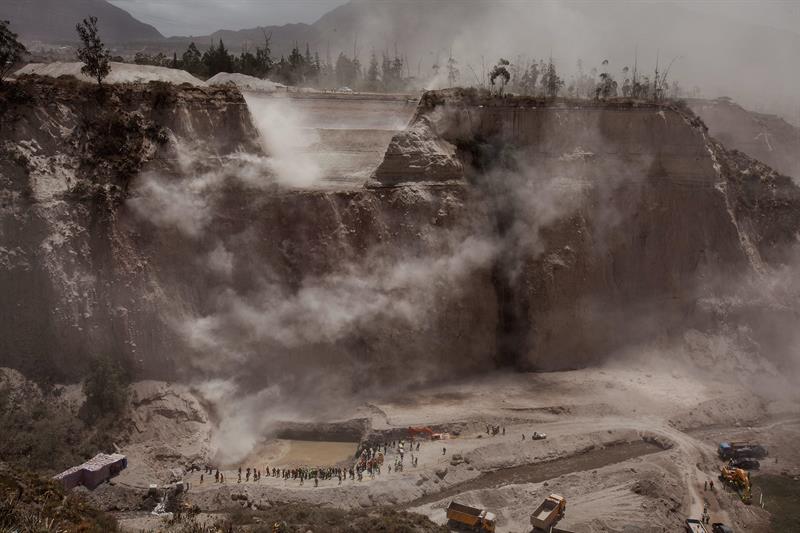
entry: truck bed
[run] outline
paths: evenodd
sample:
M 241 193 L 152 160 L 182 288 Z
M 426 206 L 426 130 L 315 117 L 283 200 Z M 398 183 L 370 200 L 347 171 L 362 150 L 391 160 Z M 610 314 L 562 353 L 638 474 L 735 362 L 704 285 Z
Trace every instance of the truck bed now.
M 482 510 L 469 506 L 452 501 L 446 510 L 450 511 L 450 510 L 476 517 L 480 517 Z
M 554 502 L 550 501 L 546 501 L 538 507 L 534 512 L 534 518 L 537 520 L 544 521 L 548 519 L 552 515 L 556 509 L 558 505 Z
M 686 527 L 686 531 L 689 533 L 707 533 L 706 529 L 700 520 L 694 519 L 687 519 L 685 523 Z

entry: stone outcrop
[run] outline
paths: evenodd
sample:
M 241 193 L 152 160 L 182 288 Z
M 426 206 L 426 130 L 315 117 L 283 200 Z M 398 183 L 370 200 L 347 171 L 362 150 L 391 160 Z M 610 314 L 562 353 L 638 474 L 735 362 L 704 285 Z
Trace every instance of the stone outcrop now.
M 426 116 L 421 116 L 406 130 L 394 136 L 389 145 L 383 160 L 374 173 L 374 179 L 367 184 L 371 187 L 388 186 L 411 182 L 442 183 L 451 180 L 458 180 L 463 177 L 463 168 L 459 160 L 455 157 L 456 153 L 455 147 L 444 139 L 435 129 L 434 121 Z

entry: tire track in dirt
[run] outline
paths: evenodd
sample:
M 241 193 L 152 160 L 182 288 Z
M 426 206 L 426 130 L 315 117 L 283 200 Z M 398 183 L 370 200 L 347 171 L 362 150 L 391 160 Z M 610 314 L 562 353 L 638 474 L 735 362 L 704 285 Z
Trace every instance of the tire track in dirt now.
M 505 485 L 541 482 L 574 472 L 593 470 L 639 457 L 663 451 L 665 450 L 656 443 L 641 441 L 617 444 L 584 452 L 566 457 L 538 463 L 533 463 L 486 472 L 473 479 L 455 484 L 441 491 L 425 495 L 401 506 L 403 508 L 412 508 L 435 502 L 468 491 L 500 487 Z

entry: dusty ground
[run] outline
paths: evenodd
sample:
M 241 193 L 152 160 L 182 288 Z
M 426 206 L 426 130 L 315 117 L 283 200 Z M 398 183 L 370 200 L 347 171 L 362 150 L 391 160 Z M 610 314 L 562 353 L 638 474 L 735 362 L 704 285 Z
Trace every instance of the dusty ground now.
M 358 447 L 358 442 L 305 441 L 289 439 L 271 439 L 258 447 L 238 464 L 257 465 L 256 468 L 264 468 L 264 464 L 272 467 L 291 468 L 307 465 L 334 465 L 351 460 L 354 456 Z M 231 469 L 239 465 L 225 465 Z
M 656 372 L 646 367 L 625 366 L 543 374 L 497 374 L 466 383 L 454 383 L 405 393 L 402 398 L 373 402 L 349 414 L 370 419 L 374 437 L 400 435 L 410 425 L 428 425 L 455 433 L 450 441 L 421 443 L 417 468 L 411 466 L 407 453 L 404 472 L 387 471 L 397 456 L 391 449 L 381 475 L 361 481 L 322 480 L 318 486 L 266 477 L 259 482 L 238 483 L 234 467 L 225 471 L 226 483 L 220 486 L 207 477 L 201 485 L 199 471 L 185 474 L 191 485 L 186 502 L 210 513 L 241 506 L 262 510 L 281 502 L 300 502 L 349 509 L 389 506 L 422 513 L 441 525 L 445 522 L 445 508 L 451 499 L 489 509 L 498 515 L 498 532 L 529 531 L 529 513 L 550 492 L 562 493 L 569 502 L 561 527 L 576 532 L 625 531 L 678 531 L 685 517 L 699 517 L 705 500 L 712 510 L 712 520 L 732 524 L 736 531 L 769 531 L 769 514 L 757 505 L 744 506 L 735 494 L 716 483 L 716 491 L 704 491 L 703 482 L 716 479 L 720 462 L 715 455 L 718 440 L 754 438 L 771 449 L 761 473 L 800 474 L 800 452 L 795 444 L 800 436 L 800 412 L 796 398 L 771 401 L 706 377 L 695 371 Z M 163 481 L 170 460 L 153 461 L 152 454 L 142 454 L 148 444 L 140 442 L 124 450 L 130 456 L 130 468 L 111 485 L 102 486 L 91 495 L 96 502 L 115 503 L 123 528 L 142 529 L 142 520 L 153 521 L 138 511 L 142 494 L 132 487 Z M 262 468 L 284 464 L 323 464 L 343 456 L 345 448 L 325 442 L 277 442 L 266 447 L 271 463 L 241 465 Z M 506 434 L 487 436 L 486 423 L 501 424 Z M 547 432 L 547 440 L 530 441 L 532 431 Z

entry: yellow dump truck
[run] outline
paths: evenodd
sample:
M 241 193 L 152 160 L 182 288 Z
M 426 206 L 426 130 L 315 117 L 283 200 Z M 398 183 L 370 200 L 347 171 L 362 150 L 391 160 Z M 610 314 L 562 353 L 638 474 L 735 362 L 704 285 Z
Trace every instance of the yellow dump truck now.
M 533 513 L 530 518 L 531 523 L 535 530 L 549 531 L 564 515 L 566 506 L 566 501 L 564 497 L 557 494 L 550 494 Z
M 474 531 L 488 533 L 494 533 L 496 525 L 496 517 L 494 513 L 465 505 L 452 501 L 447 508 L 448 527 L 453 529 L 464 528 L 470 529 Z

